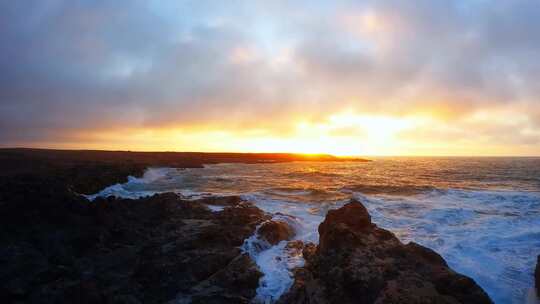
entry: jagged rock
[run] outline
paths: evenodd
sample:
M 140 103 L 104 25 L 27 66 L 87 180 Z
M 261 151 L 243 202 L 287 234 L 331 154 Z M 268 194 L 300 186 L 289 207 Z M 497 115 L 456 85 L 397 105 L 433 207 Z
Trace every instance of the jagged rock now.
M 287 223 L 283 221 L 272 220 L 270 221 L 264 222 L 261 226 L 258 231 L 259 236 L 267 241 L 269 244 L 274 245 L 278 243 L 283 240 L 289 240 L 293 237 L 295 233 L 293 228 Z
M 436 303 L 492 303 L 486 293 L 471 279 L 455 272 L 449 268 L 443 258 L 433 251 L 415 243 L 404 245 L 389 231 L 379 228 L 372 223 L 368 211 L 357 201 L 353 201 L 339 209 L 330 211 L 324 221 L 319 227 L 320 243 L 315 251 L 311 245 L 306 245 L 304 251 L 306 266 L 295 271 L 295 282 L 290 291 L 281 298 L 280 303 Z
M 318 247 L 318 251 L 323 252 L 335 250 L 342 250 L 341 245 L 344 245 L 348 247 L 355 246 L 358 240 L 353 233 L 364 231 L 368 229 L 372 229 L 371 217 L 365 207 L 361 204 L 357 204 L 351 203 L 342 208 L 335 210 L 330 210 L 325 219 L 319 226 L 318 230 L 320 235 L 320 242 Z
M 316 244 L 310 242 L 305 244 L 303 249 L 302 254 L 305 260 L 309 262 L 310 261 L 316 256 L 317 246 Z
M 33 206 L 45 215 L 41 218 L 35 215 L 33 210 L 26 210 L 13 204 L 13 212 L 32 220 L 24 225 L 18 221 L 5 222 L 19 234 L 0 233 L 4 245 L 0 247 L 0 278 L 3 282 L 0 288 L 0 303 L 10 303 L 17 301 L 33 303 L 162 303 L 176 298 L 179 293 L 193 293 L 192 288 L 206 282 L 208 290 L 217 289 L 231 302 L 241 302 L 254 296 L 260 274 L 255 264 L 241 253 L 240 247 L 244 240 L 255 233 L 256 227 L 268 219 L 268 215 L 248 202 L 241 201 L 238 197 L 221 197 L 216 200 L 229 205 L 222 212 L 213 213 L 205 205 L 211 198 L 200 201 L 183 200 L 174 193 L 161 194 L 135 200 L 110 198 L 100 198 L 91 203 L 72 193 L 57 191 Z M 9 219 L 10 210 L 2 208 L 1 218 Z M 197 297 L 192 299 L 195 304 Z
M 184 293 L 180 294 L 176 300 L 171 303 L 191 302 L 192 303 L 227 303 L 231 302 L 240 303 L 249 303 L 251 299 L 255 296 L 255 291 L 258 286 L 259 279 L 262 275 L 258 268 L 248 255 L 242 254 L 233 259 L 225 268 L 218 271 L 204 281 L 193 287 L 188 294 Z

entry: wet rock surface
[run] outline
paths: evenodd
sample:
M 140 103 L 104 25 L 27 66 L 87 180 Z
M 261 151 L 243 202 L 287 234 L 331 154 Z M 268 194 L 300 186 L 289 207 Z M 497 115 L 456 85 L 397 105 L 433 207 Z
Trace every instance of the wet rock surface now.
M 295 270 L 295 282 L 290 291 L 280 299 L 279 303 L 488 303 L 492 303 L 489 297 L 473 280 L 450 269 L 442 257 L 433 251 L 415 243 L 403 244 L 389 231 L 379 228 L 372 223 L 368 212 L 360 202 L 353 201 L 339 209 L 330 211 L 325 220 L 319 227 L 320 245 L 306 244 L 303 250 L 306 266 Z
M 270 244 L 275 245 L 284 240 L 291 240 L 295 233 L 293 228 L 287 223 L 283 221 L 273 220 L 264 222 L 259 228 L 258 231 L 259 236 Z
M 257 226 L 269 218 L 262 211 L 237 197 L 206 199 L 198 201 L 185 200 L 171 193 L 135 200 L 108 198 L 100 198 L 91 203 L 79 196 L 60 187 L 51 189 L 51 195 L 30 202 L 23 199 L 17 202 L 9 201 L 0 208 L 2 221 L 5 225 L 1 233 L 0 266 L 0 303 L 163 303 L 170 301 L 177 303 L 247 303 L 253 297 L 261 274 L 250 258 L 242 254 L 240 247 L 245 239 L 254 233 Z M 211 212 L 205 204 L 228 202 L 222 212 Z

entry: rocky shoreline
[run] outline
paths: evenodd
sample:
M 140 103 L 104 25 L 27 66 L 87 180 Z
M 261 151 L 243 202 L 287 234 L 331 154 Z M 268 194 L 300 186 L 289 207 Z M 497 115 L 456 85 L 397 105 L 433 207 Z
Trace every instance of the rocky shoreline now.
M 258 232 L 272 244 L 289 239 L 292 233 L 289 227 L 270 221 L 270 217 L 252 204 L 237 197 L 212 197 L 196 200 L 186 200 L 173 193 L 160 194 L 136 200 L 109 198 L 99 198 L 91 203 L 79 196 L 64 192 L 64 206 L 56 205 L 54 216 L 67 222 L 52 221 L 43 217 L 41 222 L 29 222 L 28 230 L 18 234 L 2 234 L 2 243 L 0 279 L 4 282 L 1 292 L 3 303 L 248 303 L 254 298 L 262 274 L 252 260 L 240 249 L 244 241 L 255 232 L 258 226 L 265 227 Z M 372 224 L 368 213 L 359 202 L 351 202 L 340 209 L 331 211 L 319 228 L 321 238 L 319 245 L 290 242 L 291 249 L 302 250 L 307 263 L 305 267 L 296 269 L 294 286 L 280 299 L 280 303 L 491 303 L 488 296 L 469 278 L 453 272 L 435 252 L 414 243 L 403 245 L 391 233 Z M 221 211 L 212 211 L 209 206 L 222 206 Z
M 141 177 L 148 167 L 201 168 L 205 165 L 223 163 L 274 163 L 298 161 L 314 161 L 331 162 L 350 161 L 365 162 L 370 160 L 360 158 L 350 157 L 346 158 L 323 154 L 319 155 L 309 155 L 282 153 L 211 153 L 189 152 L 141 152 L 119 151 L 71 150 L 22 149 L 0 149 L 0 187 L 10 183 L 10 181 L 21 182 L 21 179 L 30 179 L 49 182 L 56 182 L 68 187 L 76 192 L 87 194 L 95 193 L 108 186 L 118 183 L 126 182 L 128 176 Z M 10 192 L 4 188 L 0 188 L 0 204 L 2 201 L 2 194 Z
M 98 199 L 92 203 L 74 197 L 67 203 L 77 207 L 73 209 L 56 210 L 57 216 L 70 220 L 69 224 L 40 222 L 41 233 L 30 227 L 27 235 L 3 235 L 2 242 L 0 277 L 2 281 L 1 303 L 162 303 L 178 299 L 179 304 L 188 298 L 194 303 L 218 302 L 223 303 L 248 303 L 254 295 L 260 273 L 249 257 L 241 252 L 240 247 L 245 239 L 254 233 L 256 226 L 269 217 L 252 205 L 233 197 L 210 199 L 213 205 L 223 205 L 223 211 L 213 212 L 206 205 L 210 200 L 189 201 L 183 200 L 175 194 L 167 193 L 137 200 L 115 199 Z
M 404 245 L 390 232 L 375 226 L 361 202 L 352 202 L 339 209 L 331 211 L 319 227 L 320 245 L 294 241 L 294 230 L 284 222 L 270 220 L 272 216 L 239 197 L 209 197 L 191 200 L 170 192 L 140 199 L 98 198 L 92 202 L 77 193 L 87 181 L 87 190 L 118 179 L 121 174 L 138 168 L 142 163 L 70 160 L 63 163 L 58 159 L 40 167 L 37 160 L 30 161 L 32 171 L 19 170 L 16 175 L 0 175 L 0 219 L 3 228 L 0 232 L 0 302 L 5 303 L 223 303 L 252 303 L 263 275 L 254 262 L 242 249 L 245 240 L 256 233 L 271 246 L 286 240 L 286 249 L 305 258 L 305 266 L 294 269 L 294 282 L 290 290 L 279 299 L 280 303 L 492 303 L 485 292 L 471 279 L 452 271 L 437 253 L 414 243 Z M 94 165 L 95 176 L 84 169 L 92 166 L 93 161 Z

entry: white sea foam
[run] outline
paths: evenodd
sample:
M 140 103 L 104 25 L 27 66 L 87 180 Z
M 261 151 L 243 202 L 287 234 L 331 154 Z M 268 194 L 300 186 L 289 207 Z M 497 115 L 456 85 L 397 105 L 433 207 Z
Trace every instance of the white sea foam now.
M 406 197 L 365 196 L 359 193 L 355 194 L 367 207 L 375 223 L 396 233 L 404 242 L 413 241 L 433 249 L 442 255 L 453 269 L 470 276 L 485 289 L 496 303 L 523 303 L 527 290 L 531 288 L 533 271 L 536 257 L 540 252 L 540 196 L 536 193 L 505 191 L 469 191 L 452 189 L 443 193 L 429 193 L 421 195 Z
M 177 170 L 170 168 L 148 168 L 140 179 L 129 175 L 127 183 L 120 183 L 107 187 L 96 194 L 84 195 L 88 200 L 92 201 L 99 197 L 104 197 L 113 196 L 117 197 L 135 199 L 169 191 L 174 191 L 178 186 L 179 181 L 178 179 L 178 175 L 172 174 Z M 171 184 L 171 187 L 164 187 L 167 183 Z
M 242 248 L 255 261 L 263 275 L 260 279 L 256 297 L 253 302 L 262 303 L 271 303 L 280 298 L 282 294 L 289 290 L 293 283 L 293 277 L 292 270 L 305 264 L 300 250 L 287 247 L 287 241 L 282 241 L 273 246 L 264 240 L 259 238 L 257 232 L 246 240 Z M 299 225 L 294 225 L 294 218 L 287 218 L 287 222 L 292 223 L 294 227 L 298 229 Z M 284 216 L 278 215 L 272 220 L 284 220 Z
M 223 206 L 207 204 L 206 206 L 212 211 L 215 212 L 220 212 L 224 210 L 225 206 Z
M 271 303 L 278 299 L 284 293 L 288 291 L 293 283 L 293 268 L 304 266 L 304 261 L 301 250 L 287 248 L 287 242 L 283 241 L 273 246 L 269 245 L 265 240 L 261 240 L 256 233 L 246 240 L 243 246 L 244 251 L 248 253 L 259 267 L 264 276 L 260 280 L 255 301 L 263 303 Z M 298 203 L 266 198 L 262 194 L 258 193 L 257 194 L 245 195 L 244 198 L 254 202 L 256 206 L 266 212 L 274 215 L 272 220 L 283 221 L 287 222 L 295 231 L 295 235 L 293 240 L 299 240 L 305 243 L 309 242 L 318 243 L 319 239 L 319 235 L 317 229 L 319 224 L 323 221 L 328 210 L 338 208 L 346 202 L 344 201 L 333 204 L 298 204 Z
M 519 303 L 531 287 L 535 259 L 540 247 L 540 196 L 536 193 L 504 191 L 471 191 L 450 189 L 446 191 L 436 191 L 414 196 L 404 196 L 366 195 L 355 193 L 356 197 L 366 205 L 375 223 L 396 233 L 403 242 L 414 241 L 431 248 L 443 255 L 453 269 L 472 277 L 487 291 L 496 303 Z M 291 271 L 288 252 L 284 250 L 285 241 L 273 247 L 258 245 L 258 251 L 249 252 L 264 274 L 257 292 L 259 300 L 268 303 L 276 299 L 292 285 Z M 296 238 L 305 242 L 319 243 L 317 228 L 328 210 L 342 206 L 344 202 L 336 204 L 302 204 L 265 198 L 258 194 L 245 196 L 266 212 L 278 215 L 278 219 L 284 219 L 280 214 L 294 215 L 297 232 Z M 246 242 L 257 241 L 256 235 Z M 297 259 L 301 265 L 303 261 L 300 255 Z

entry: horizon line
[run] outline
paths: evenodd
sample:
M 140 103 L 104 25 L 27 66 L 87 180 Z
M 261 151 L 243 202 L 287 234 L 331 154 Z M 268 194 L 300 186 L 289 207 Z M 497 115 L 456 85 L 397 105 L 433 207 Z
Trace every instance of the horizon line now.
M 138 150 L 128 149 L 124 150 L 106 149 L 62 148 L 30 147 L 14 146 L 16 147 L 4 147 L 0 146 L 0 150 L 38 150 L 61 151 L 86 151 L 109 152 L 125 152 L 148 153 L 205 153 L 210 154 L 214 153 L 235 154 L 281 154 L 300 155 L 323 156 L 330 156 L 338 158 L 366 158 L 371 157 L 375 158 L 392 157 L 429 157 L 452 158 L 533 158 L 540 158 L 540 155 L 447 155 L 443 154 L 421 155 L 406 154 L 398 155 L 374 154 L 376 155 L 338 155 L 327 153 L 312 153 L 286 152 L 282 151 L 278 152 L 266 151 L 268 152 L 228 151 L 194 151 L 186 150 L 182 151 L 176 150 Z

